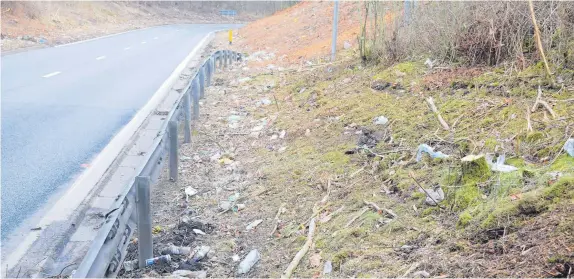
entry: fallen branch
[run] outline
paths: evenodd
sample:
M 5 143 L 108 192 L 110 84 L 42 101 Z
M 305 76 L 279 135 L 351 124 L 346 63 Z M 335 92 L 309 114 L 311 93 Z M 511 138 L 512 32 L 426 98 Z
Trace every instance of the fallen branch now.
M 409 176 L 413 179 L 420 189 L 422 189 L 425 193 L 440 209 L 444 209 L 430 194 L 421 186 L 414 176 L 414 174 L 411 170 L 411 172 L 409 172 Z
M 361 216 L 367 211 L 369 210 L 369 207 L 364 207 L 361 211 L 348 222 L 345 226 L 345 228 L 347 228 L 357 219 Z
M 531 110 L 531 112 L 535 112 L 539 105 L 542 105 L 552 116 L 554 120 L 557 116 L 556 114 L 551 107 L 546 101 L 542 100 L 542 91 L 540 85 L 538 87 L 538 92 L 536 100 Z
M 430 97 L 426 99 L 426 100 L 430 107 L 433 112 L 437 116 L 438 120 L 442 126 L 445 130 L 450 130 L 450 128 L 446 121 L 444 120 L 440 114 L 440 113 L 435 105 L 432 97 Z
M 413 271 L 419 266 L 419 263 L 414 263 L 403 275 L 402 277 L 404 278 Z
M 388 209 L 379 207 L 378 205 L 373 202 L 371 202 L 364 200 L 364 202 L 365 204 L 370 206 L 374 208 L 377 212 L 383 212 L 387 213 L 387 214 L 392 216 L 393 218 L 397 218 L 398 216 L 392 211 Z
M 294 270 L 298 265 L 301 260 L 308 251 L 313 242 L 313 240 L 315 229 L 315 218 L 313 218 L 310 223 L 309 228 L 307 240 L 304 245 L 298 252 L 293 259 L 285 271 L 281 278 L 290 278 Z

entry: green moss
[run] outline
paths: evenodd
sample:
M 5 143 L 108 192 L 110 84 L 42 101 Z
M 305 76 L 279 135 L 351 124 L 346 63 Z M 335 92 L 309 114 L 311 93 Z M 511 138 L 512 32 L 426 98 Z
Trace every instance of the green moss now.
M 558 202 L 561 198 L 565 199 L 569 199 L 574 197 L 574 176 L 564 176 L 554 183 L 548 187 L 544 188 L 543 194 L 543 198 L 550 201 L 550 200 L 554 203 Z
M 481 191 L 477 188 L 476 184 L 466 184 L 460 188 L 456 190 L 454 196 L 449 202 L 454 208 L 459 210 L 463 210 L 467 208 L 472 205 L 476 204 L 480 199 L 482 195 Z
M 526 137 L 525 142 L 530 143 L 534 143 L 538 142 L 546 137 L 545 136 L 542 132 L 530 132 Z
M 495 149 L 497 144 L 498 144 L 497 139 L 494 137 L 490 137 L 486 139 L 484 146 L 488 150 L 493 150 Z
M 334 270 L 338 270 L 338 269 L 340 266 L 342 264 L 353 255 L 353 251 L 345 249 L 343 250 L 342 250 L 333 255 L 332 262 L 332 263 Z
M 471 221 L 473 217 L 468 211 L 464 211 L 459 215 L 459 219 L 457 223 L 457 227 L 462 228 L 466 227 Z
M 558 157 L 550 167 L 551 171 L 560 171 L 564 172 L 569 171 L 574 171 L 574 157 L 572 157 L 567 154 L 563 154 Z
M 475 185 L 479 182 L 485 181 L 489 178 L 491 173 L 488 165 L 484 156 L 482 155 L 474 156 L 476 155 L 469 155 L 461 159 L 462 165 L 462 179 L 465 184 L 470 184 Z

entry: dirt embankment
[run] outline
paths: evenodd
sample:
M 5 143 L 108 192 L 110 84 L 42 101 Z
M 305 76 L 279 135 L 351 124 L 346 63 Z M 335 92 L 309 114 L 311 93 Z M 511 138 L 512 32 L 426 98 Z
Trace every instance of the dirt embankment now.
M 253 16 L 243 15 L 232 18 L 220 16 L 215 8 L 209 12 L 198 12 L 172 5 L 163 5 L 155 3 L 141 5 L 134 2 L 56 2 L 48 1 L 46 2 L 2 2 L 1 8 L 2 16 L 1 34 L 2 38 L 2 51 L 7 51 L 25 48 L 57 45 L 135 29 L 164 24 L 187 23 L 217 23 L 247 21 L 252 20 Z
M 536 64 L 520 72 L 506 72 L 502 68 L 484 67 L 468 68 L 435 61 L 433 66 L 420 61 L 405 61 L 391 66 L 363 65 L 351 48 L 342 51 L 337 62 L 325 63 L 313 58 L 329 53 L 321 48 L 308 49 L 303 63 L 285 58 L 291 53 L 305 48 L 301 43 L 294 43 L 282 36 L 264 36 L 259 34 L 285 32 L 311 43 L 305 32 L 295 32 L 312 23 L 284 23 L 287 15 L 304 14 L 308 16 L 331 3 L 305 2 L 261 22 L 276 22 L 266 25 L 252 24 L 241 30 L 233 48 L 247 52 L 247 61 L 216 73 L 214 86 L 209 88 L 202 104 L 200 121 L 195 124 L 193 144 L 182 148 L 180 179 L 174 183 L 164 178 L 153 195 L 156 256 L 172 245 L 209 250 L 204 257 L 194 259 L 195 253 L 175 256 L 171 265 L 160 265 L 122 274 L 129 277 L 187 275 L 218 277 L 280 277 L 301 251 L 305 252 L 292 274 L 297 277 L 565 277 L 572 276 L 574 261 L 574 215 L 574 157 L 564 152 L 564 144 L 574 133 L 574 71 L 562 68 L 552 69 L 558 83 L 544 86 L 544 67 Z M 253 249 L 259 251 L 260 259 L 246 274 L 238 274 L 240 264 Z M 215 48 L 227 48 L 225 36 L 220 35 Z

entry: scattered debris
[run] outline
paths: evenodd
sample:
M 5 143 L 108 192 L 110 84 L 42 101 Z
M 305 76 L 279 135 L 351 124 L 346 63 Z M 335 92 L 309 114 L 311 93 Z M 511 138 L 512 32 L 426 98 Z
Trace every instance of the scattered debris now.
M 418 148 L 416 159 L 417 162 L 420 162 L 422 159 L 422 152 L 427 153 L 429 154 L 431 158 L 436 159 L 434 158 L 444 159 L 449 158 L 449 155 L 443 153 L 439 151 L 435 152 L 434 150 L 435 149 L 430 146 L 426 144 L 420 144 Z
M 123 264 L 123 268 L 128 272 L 135 270 L 139 268 L 138 260 L 136 259 L 134 260 L 128 261 L 124 261 Z
M 386 117 L 381 115 L 376 118 L 375 117 L 374 124 L 379 125 L 386 125 L 389 121 Z
M 319 267 L 321 262 L 321 255 L 318 253 L 316 253 L 309 257 L 309 265 L 312 267 Z
M 342 206 L 341 207 L 331 213 L 320 218 L 319 221 L 321 223 L 325 223 L 329 221 L 336 215 L 340 213 L 340 212 L 346 207 Z
M 170 263 L 171 261 L 171 256 L 169 255 L 164 255 L 149 259 L 148 260 L 147 258 L 145 266 L 149 266 L 160 263 Z
M 284 139 L 286 135 L 286 131 L 284 130 L 282 130 L 279 135 L 280 140 L 281 139 Z
M 563 148 L 571 157 L 574 157 L 574 138 L 571 138 L 567 140 Z
M 249 231 L 255 229 L 258 225 L 262 223 L 264 221 L 261 219 L 257 219 L 259 220 L 256 220 L 251 223 L 246 227 L 246 231 Z
M 344 49 L 348 49 L 352 47 L 351 43 L 348 41 L 344 41 L 343 47 Z
M 163 231 L 162 227 L 158 225 L 154 227 L 153 226 L 152 232 L 153 234 L 157 234 Z
M 497 158 L 496 163 L 492 162 L 491 158 L 487 157 L 487 162 L 490 167 L 492 171 L 505 172 L 510 172 L 518 170 L 516 167 L 504 164 L 505 160 L 505 155 L 501 155 Z
M 206 278 L 207 276 L 207 271 L 203 270 L 198 271 L 184 270 L 177 270 L 173 272 L 172 273 L 170 277 L 176 277 L 195 278 Z
M 442 209 L 444 209 L 439 203 L 439 201 L 435 199 L 434 198 L 426 189 L 424 189 L 416 179 L 413 172 L 409 172 L 409 176 L 414 180 L 417 185 L 427 196 L 427 198 L 430 198 L 434 204 L 435 205 Z M 444 193 L 442 193 L 442 194 L 444 200 Z M 441 191 L 442 192 L 442 188 Z
M 434 61 L 429 58 L 427 58 L 424 64 L 425 65 L 430 69 L 432 69 L 437 61 L 438 60 L 434 60 Z
M 237 272 L 239 274 L 244 274 L 248 273 L 251 269 L 260 259 L 260 255 L 258 251 L 259 250 L 253 249 L 255 250 L 251 250 L 241 263 L 239 264 Z
M 273 102 L 271 100 L 267 98 L 264 98 L 256 102 L 256 106 L 264 106 L 269 105 Z
M 243 77 L 245 78 L 241 78 L 237 80 L 239 83 L 244 83 L 252 80 L 252 78 L 248 77 Z
M 189 186 L 185 188 L 186 202 L 190 201 L 189 200 L 189 197 L 191 197 L 197 194 L 198 192 L 198 191 L 190 186 Z
M 193 254 L 192 258 L 193 262 L 197 262 L 201 261 L 210 251 L 212 249 L 208 246 L 199 246 L 194 249 L 192 254 Z
M 425 204 L 433 206 L 436 206 L 438 201 L 439 202 L 443 201 L 445 197 L 444 192 L 440 186 L 438 186 L 433 189 L 425 189 L 424 191 L 419 189 L 420 192 L 426 193 L 428 194 L 425 200 Z
M 190 254 L 191 250 L 191 247 L 187 247 L 171 245 L 170 246 L 165 248 L 161 253 L 163 255 L 186 255 Z
M 413 273 L 413 278 L 426 278 L 430 277 L 430 273 L 427 272 L 423 270 L 424 271 L 418 271 Z
M 324 265 L 322 274 L 325 275 L 329 274 L 331 273 L 333 268 L 332 267 L 332 262 L 330 261 L 326 261 Z
M 240 260 L 241 259 L 239 255 L 235 254 L 232 256 L 233 263 L 234 262 L 236 262 Z
M 201 230 L 197 229 L 193 229 L 193 232 L 197 235 L 206 235 L 206 233 Z

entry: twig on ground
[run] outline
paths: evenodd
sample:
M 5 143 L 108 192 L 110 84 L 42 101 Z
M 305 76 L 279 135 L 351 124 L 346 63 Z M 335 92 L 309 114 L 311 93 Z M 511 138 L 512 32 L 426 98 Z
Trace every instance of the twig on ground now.
M 327 194 L 321 199 L 320 204 L 324 204 L 328 201 L 331 191 L 331 180 L 329 177 L 327 185 Z
M 272 94 L 276 105 L 277 111 L 280 112 L 280 108 L 276 97 L 275 94 Z
M 404 273 L 402 277 L 404 278 L 413 271 L 419 266 L 419 263 L 415 263 L 413 264 L 412 264 L 410 268 Z
M 313 239 L 316 225 L 315 224 L 315 218 L 312 218 L 309 226 L 309 230 L 307 240 L 304 245 L 298 252 L 293 259 L 285 271 L 281 278 L 290 278 L 294 270 L 298 265 L 301 260 L 308 251 L 313 243 Z
M 392 211 L 386 208 L 382 208 L 378 206 L 378 205 L 373 202 L 370 202 L 366 200 L 364 200 L 364 202 L 365 204 L 370 206 L 374 208 L 377 212 L 384 212 L 387 214 L 392 216 L 393 218 L 397 218 L 398 216 Z
M 419 183 L 414 176 L 414 174 L 411 170 L 409 173 L 409 176 L 413 179 L 420 189 L 422 189 L 429 198 L 441 209 L 446 209 L 440 205 L 427 191 L 427 190 L 422 187 Z
M 539 105 L 542 105 L 552 116 L 554 120 L 557 116 L 556 114 L 551 107 L 546 101 L 542 100 L 542 91 L 540 85 L 538 87 L 538 92 L 536 100 L 531 110 L 531 112 L 535 112 Z
M 369 210 L 369 207 L 364 207 L 361 211 L 348 222 L 345 226 L 345 228 L 347 228 L 357 219 L 361 216 L 367 211 Z
M 440 114 L 440 113 L 435 105 L 432 97 L 430 97 L 426 99 L 426 100 L 434 114 L 437 116 L 438 120 L 442 126 L 445 130 L 450 130 L 450 128 L 446 121 L 444 120 Z
M 274 236 L 273 235 L 277 229 L 280 221 L 279 218 L 281 214 L 285 211 L 285 203 L 282 203 L 277 212 L 274 219 L 275 223 L 274 227 L 270 234 L 270 236 Z
M 530 115 L 530 111 L 527 107 L 526 112 L 527 128 L 527 132 L 531 132 L 533 131 Z
M 341 206 L 341 207 L 331 213 L 325 217 L 325 220 L 327 221 L 321 221 L 321 220 L 320 218 L 319 222 L 324 223 L 325 223 L 331 219 L 336 215 L 341 212 L 344 208 L 346 206 Z
M 364 167 L 362 167 L 362 168 L 352 173 L 349 177 L 349 178 L 353 178 L 353 177 L 361 172 L 366 168 Z

